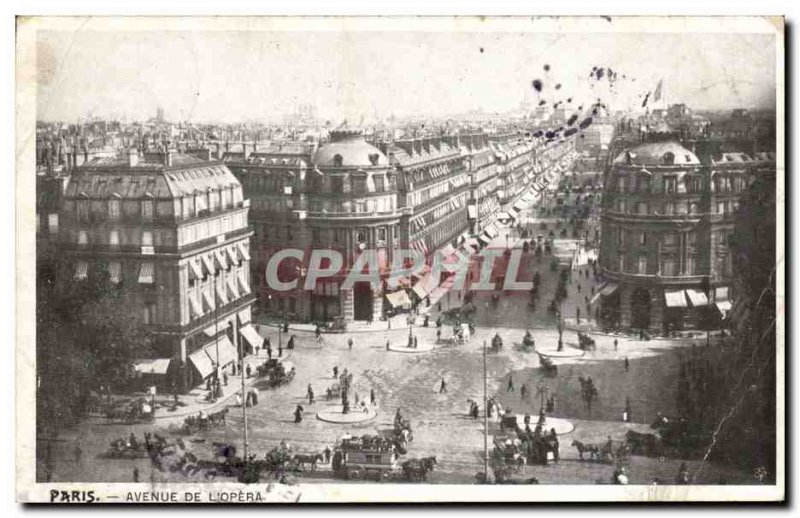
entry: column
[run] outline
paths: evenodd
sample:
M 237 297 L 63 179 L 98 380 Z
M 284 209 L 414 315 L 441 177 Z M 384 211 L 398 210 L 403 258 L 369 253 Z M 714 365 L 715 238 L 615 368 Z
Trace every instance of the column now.
M 650 295 L 651 305 L 649 330 L 654 333 L 660 333 L 663 331 L 664 311 L 664 298 L 662 292 L 659 288 L 654 288 L 650 290 Z
M 378 321 L 383 315 L 383 290 L 380 288 L 373 288 L 372 293 L 372 313 L 374 321 Z
M 633 290 L 633 286 L 621 285 L 618 289 L 620 290 L 620 327 L 630 327 L 632 314 L 631 309 L 631 295 Z

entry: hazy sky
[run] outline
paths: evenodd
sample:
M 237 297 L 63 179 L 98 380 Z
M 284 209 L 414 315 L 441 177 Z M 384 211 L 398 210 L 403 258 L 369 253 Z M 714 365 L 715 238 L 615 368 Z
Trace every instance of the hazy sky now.
M 169 120 L 224 121 L 277 118 L 303 102 L 317 105 L 320 117 L 333 120 L 410 115 L 443 115 L 481 108 L 486 111 L 502 111 L 514 108 L 525 98 L 535 104 L 574 97 L 573 104 L 592 102 L 599 97 L 617 110 L 641 105 L 641 96 L 663 79 L 667 102 L 684 102 L 695 108 L 773 107 L 775 99 L 775 64 L 773 36 L 753 34 L 656 34 L 385 32 L 148 31 L 144 32 L 40 31 L 37 39 L 38 119 L 72 121 L 91 112 L 94 116 L 139 119 L 155 116 L 156 108 L 162 105 Z M 609 91 L 608 81 L 589 81 L 592 66 L 610 67 L 619 74 L 614 92 Z M 537 78 L 545 83 L 541 94 L 535 92 L 530 83 Z

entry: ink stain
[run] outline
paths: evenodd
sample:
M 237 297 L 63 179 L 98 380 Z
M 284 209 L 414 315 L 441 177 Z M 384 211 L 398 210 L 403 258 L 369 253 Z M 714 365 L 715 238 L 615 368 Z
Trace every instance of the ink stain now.
M 541 93 L 543 86 L 542 81 L 538 79 L 536 79 L 532 81 L 532 85 L 535 90 L 540 93 Z
M 578 115 L 576 114 L 574 114 L 570 116 L 570 117 L 567 121 L 567 125 L 571 126 L 577 121 Z
M 482 47 L 480 47 L 480 53 L 484 53 L 484 48 Z
M 549 64 L 545 64 L 543 68 L 546 72 L 550 70 L 550 66 Z
M 641 106 L 644 107 L 646 107 L 647 106 L 650 94 L 650 92 L 647 92 Z
M 559 83 L 555 85 L 555 89 L 558 90 L 560 90 L 562 85 Z
M 585 129 L 589 127 L 592 123 L 593 120 L 592 117 L 588 117 L 582 121 L 579 125 L 580 129 Z
M 542 100 L 539 102 L 539 106 L 542 106 L 546 104 L 546 101 L 545 100 Z

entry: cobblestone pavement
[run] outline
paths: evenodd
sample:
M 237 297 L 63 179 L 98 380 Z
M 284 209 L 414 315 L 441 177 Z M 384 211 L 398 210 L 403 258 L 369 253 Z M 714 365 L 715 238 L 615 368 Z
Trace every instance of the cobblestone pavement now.
M 395 412 L 399 407 L 412 424 L 414 435 L 408 457 L 436 456 L 439 462 L 429 483 L 472 483 L 483 468 L 483 421 L 467 418 L 468 399 L 483 400 L 483 343 L 499 332 L 505 344 L 502 352 L 486 356 L 488 392 L 516 413 L 538 413 L 540 401 L 536 390 L 545 385 L 557 403 L 552 416 L 572 420 L 575 430 L 561 437 L 561 461 L 556 465 L 527 467 L 525 476 L 536 476 L 541 483 L 608 483 L 614 466 L 580 461 L 571 440 L 598 443 L 609 437 L 620 440 L 628 429 L 647 431 L 657 412 L 673 415 L 679 350 L 692 344 L 691 340 L 656 339 L 644 342 L 620 335 L 616 349 L 613 336 L 596 334 L 597 351 L 577 358 L 557 358 L 558 375 L 545 379 L 539 368 L 538 355 L 517 348 L 526 329 L 531 329 L 538 348 L 554 349 L 558 338 L 555 319 L 544 310 L 556 284 L 556 273 L 549 270 L 547 257 L 540 263 L 530 254 L 522 264 L 520 279 L 541 271 L 543 292 L 535 312 L 527 306 L 528 293 L 506 295 L 494 306 L 489 292 L 477 294 L 476 334 L 466 345 L 448 346 L 439 343 L 431 353 L 401 354 L 385 350 L 385 341 L 400 342 L 407 340 L 408 328 L 358 333 L 325 335 L 324 345 L 317 344 L 312 333 L 293 329 L 297 344 L 290 361 L 297 367 L 297 376 L 289 385 L 271 390 L 254 381 L 260 392 L 260 404 L 248 411 L 249 451 L 263 453 L 285 439 L 299 452 L 320 452 L 327 446 L 332 448 L 338 437 L 346 433 L 359 435 L 391 428 Z M 111 425 L 100 419 L 90 419 L 74 430 L 65 431 L 62 440 L 51 444 L 54 463 L 53 480 L 88 481 L 131 481 L 134 467 L 138 467 L 142 479 L 189 481 L 183 476 L 153 472 L 148 460 L 108 460 L 97 457 L 113 439 L 153 429 L 153 425 Z M 324 400 L 325 389 L 334 383 L 332 367 L 354 373 L 352 399 L 369 400 L 371 390 L 375 390 L 377 417 L 368 423 L 353 425 L 330 424 L 314 418 L 319 409 L 341 402 Z M 681 460 L 633 456 L 630 465 L 630 482 L 646 484 L 658 479 L 669 483 L 677 475 Z M 240 409 L 232 407 L 226 427 L 193 438 L 184 438 L 190 449 L 199 457 L 210 458 L 211 441 L 225 441 L 241 445 L 243 422 Z M 747 474 L 728 467 L 685 461 L 698 483 L 747 483 L 752 480 Z M 597 280 L 574 275 L 564 313 L 573 315 Z M 590 411 L 580 400 L 579 376 L 592 376 L 600 397 Z M 332 482 L 330 468 L 323 466 L 317 473 L 304 474 L 302 482 Z M 422 343 L 435 342 L 434 312 L 431 327 L 412 330 Z M 161 419 L 154 425 L 163 434 L 179 426 L 180 417 Z M 625 423 L 620 419 L 627 397 L 631 400 L 633 422 Z M 304 421 L 295 424 L 293 414 L 298 403 L 304 406 Z M 578 344 L 575 332 L 564 331 L 566 348 Z M 308 405 L 306 387 L 311 383 L 318 400 Z M 77 462 L 72 453 L 77 440 L 85 454 Z M 460 304 L 457 292 L 449 294 L 451 307 Z M 273 344 L 277 344 L 277 328 L 267 328 Z M 513 376 L 515 391 L 507 392 L 508 376 Z M 356 342 L 350 351 L 345 343 L 349 336 Z M 523 382 L 528 390 L 526 399 L 519 394 Z M 442 302 L 442 310 L 447 310 L 447 295 Z M 445 328 L 443 338 L 448 338 L 452 330 Z M 447 392 L 439 391 L 444 378 Z

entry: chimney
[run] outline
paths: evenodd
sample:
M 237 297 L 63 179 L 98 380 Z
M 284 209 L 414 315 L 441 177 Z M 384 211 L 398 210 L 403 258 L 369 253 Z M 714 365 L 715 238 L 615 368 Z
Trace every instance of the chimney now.
M 247 154 L 247 142 L 243 141 L 242 144 L 242 149 L 243 159 L 246 160 L 248 155 Z
M 127 151 L 127 165 L 130 167 L 134 167 L 138 165 L 139 161 L 139 157 L 138 150 L 134 148 L 129 148 Z
M 170 147 L 165 150 L 164 155 L 164 163 L 167 167 L 171 167 L 173 164 L 173 160 L 176 154 L 177 154 L 175 149 Z

